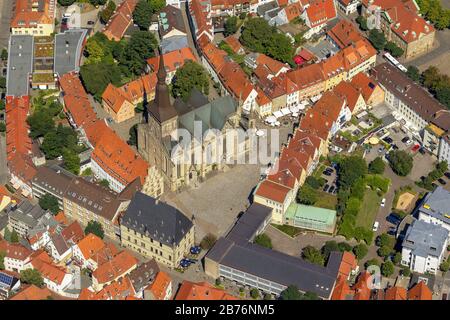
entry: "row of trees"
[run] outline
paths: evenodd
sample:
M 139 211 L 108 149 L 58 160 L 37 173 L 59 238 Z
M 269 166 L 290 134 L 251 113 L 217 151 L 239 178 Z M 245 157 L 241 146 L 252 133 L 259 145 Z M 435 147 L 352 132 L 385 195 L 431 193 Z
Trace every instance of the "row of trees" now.
M 413 159 L 411 155 L 407 152 L 403 150 L 394 150 L 389 152 L 388 157 L 389 163 L 392 169 L 397 175 L 402 176 L 407 176 L 411 171 L 413 167 Z
M 99 101 L 103 92 L 109 83 L 120 86 L 124 80 L 141 75 L 145 68 L 147 59 L 153 56 L 158 44 L 154 35 L 147 31 L 134 31 L 128 41 L 124 39 L 118 42 L 108 40 L 104 34 L 98 33 L 88 39 L 85 50 L 86 62 L 80 69 L 81 79 L 87 91 L 93 95 Z
M 395 57 L 399 57 L 403 55 L 404 51 L 403 49 L 398 46 L 393 42 L 387 40 L 383 32 L 379 30 L 376 29 L 372 29 L 369 33 L 369 41 L 370 41 L 376 50 L 380 51 L 385 50 L 391 53 L 391 55 Z
M 347 251 L 349 252 L 353 252 L 359 260 L 363 259 L 368 253 L 368 247 L 365 243 L 360 243 L 352 247 L 352 246 L 345 242 L 338 243 L 333 240 L 326 242 L 320 250 L 310 245 L 303 248 L 302 252 L 302 256 L 305 260 L 318 265 L 324 266 L 329 257 L 330 253 L 334 251 L 341 252 Z
M 413 66 L 408 67 L 407 75 L 414 81 L 425 87 L 434 95 L 437 100 L 450 109 L 450 78 L 448 75 L 440 73 L 438 68 L 434 66 L 428 67 L 425 71 L 421 73 L 417 67 Z
M 278 32 L 276 27 L 270 26 L 266 20 L 262 18 L 252 18 L 247 20 L 242 29 L 241 35 L 239 39 L 241 43 L 252 51 L 263 53 L 275 59 L 285 63 L 294 64 L 293 59 L 294 49 L 289 38 L 284 34 Z
M 432 22 L 437 29 L 445 29 L 450 27 L 450 10 L 443 8 L 440 0 L 416 0 L 416 1 L 420 8 L 420 11 L 426 19 Z
M 78 145 L 78 138 L 77 134 L 71 127 L 63 126 L 61 123 L 56 126 L 55 118 L 65 116 L 62 112 L 62 106 L 58 101 L 48 99 L 44 101 L 43 97 L 39 97 L 33 101 L 34 113 L 27 118 L 27 121 L 30 126 L 30 137 L 33 139 L 43 137 L 41 148 L 47 159 L 54 159 L 62 156 L 64 159 L 64 164 L 65 168 L 75 174 L 79 174 L 80 162 L 78 155 L 83 150 L 83 146 Z
M 442 177 L 447 170 L 448 169 L 448 165 L 446 161 L 441 161 L 443 162 L 438 162 L 433 170 L 422 180 L 416 182 L 416 184 L 420 187 L 424 188 L 431 191 L 433 190 L 433 182 Z

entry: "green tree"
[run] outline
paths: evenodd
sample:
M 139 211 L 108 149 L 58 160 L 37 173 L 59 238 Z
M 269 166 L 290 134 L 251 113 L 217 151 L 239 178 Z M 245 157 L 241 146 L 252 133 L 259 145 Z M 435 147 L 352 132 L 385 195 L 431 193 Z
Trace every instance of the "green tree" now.
M 129 133 L 129 137 L 128 144 L 136 146 L 137 144 L 137 124 L 136 124 L 131 127 L 130 126 Z
M 121 85 L 121 72 L 118 66 L 114 64 L 110 64 L 103 62 L 99 63 L 84 64 L 80 68 L 80 73 L 81 79 L 87 91 L 98 99 L 99 99 L 109 83 L 111 83 L 117 86 Z
M 6 78 L 1 76 L 0 77 L 0 89 L 3 89 L 1 90 L 0 91 L 4 91 L 2 90 L 6 89 Z
M 390 261 L 385 261 L 381 266 L 381 274 L 386 277 L 393 275 L 394 271 L 394 264 Z
M 44 281 L 39 271 L 35 269 L 26 269 L 20 272 L 20 278 L 21 282 L 34 285 L 39 287 L 43 287 L 44 283 Z
M 327 240 L 321 250 L 322 253 L 325 258 L 327 259 L 331 252 L 336 251 L 340 251 L 339 247 L 336 241 L 332 240 L 328 241 Z
M 40 137 L 42 137 L 52 130 L 54 130 L 55 126 L 52 115 L 46 112 L 36 111 L 26 119 L 30 127 L 30 137 L 34 139 Z
M 107 179 L 103 179 L 99 181 L 99 184 L 104 187 L 107 188 L 109 188 L 109 181 Z
M 105 9 L 100 12 L 100 19 L 102 23 L 106 24 L 110 19 L 116 9 L 116 5 L 114 1 L 110 0 L 107 5 Z
M 356 21 L 358 24 L 361 30 L 366 31 L 368 30 L 367 21 L 367 19 L 363 16 L 358 16 L 356 19 Z
M 0 100 L 0 111 L 6 110 L 5 109 L 5 101 L 1 99 Z
M 13 243 L 18 243 L 19 241 L 19 236 L 17 232 L 13 229 L 10 236 L 10 242 Z
M 88 222 L 88 224 L 85 229 L 85 233 L 86 235 L 91 233 L 97 236 L 102 239 L 104 238 L 104 231 L 102 226 L 99 222 L 92 220 Z
M 377 51 L 381 51 L 384 49 L 387 42 L 384 33 L 381 31 L 376 29 L 372 29 L 369 33 L 369 41 L 371 42 L 375 49 L 379 50 Z
M 0 122 L 0 132 L 2 132 L 2 133 L 6 131 L 6 124 L 4 122 Z
M 366 174 L 367 174 L 368 170 L 366 161 L 361 157 L 357 155 L 353 155 L 344 158 L 341 162 L 338 169 L 339 182 L 339 186 L 343 187 L 345 189 L 351 187 L 355 181 Z
M 396 252 L 394 256 L 392 257 L 392 261 L 395 265 L 399 265 L 402 259 L 402 254 L 400 252 Z
M 255 288 L 254 288 L 250 290 L 250 296 L 254 299 L 258 299 L 260 296 L 259 290 Z
M 353 251 L 356 256 L 358 260 L 361 260 L 367 255 L 368 251 L 368 246 L 362 243 L 357 245 L 353 248 Z
M 404 266 L 403 266 L 401 270 L 401 274 L 406 277 L 409 277 L 411 275 L 411 271 L 408 267 Z
M 320 300 L 320 299 L 316 293 L 307 291 L 307 292 L 304 293 L 301 299 L 302 300 Z
M 0 270 L 4 270 L 5 268 L 4 263 L 4 259 L 6 255 L 6 252 L 4 251 L 0 251 Z
M 238 18 L 235 16 L 229 16 L 231 17 L 227 18 L 224 24 L 224 36 L 228 36 L 236 33 L 238 29 Z
M 387 246 L 381 246 L 377 251 L 378 255 L 381 257 L 385 258 L 389 256 L 393 253 L 393 249 L 391 247 Z
M 58 3 L 62 6 L 66 7 L 71 5 L 76 1 L 74 0 L 58 0 Z
M 246 21 L 243 27 L 240 38 L 240 42 L 251 50 L 265 54 L 277 60 L 287 63 L 293 64 L 292 58 L 294 53 L 294 49 L 289 38 L 284 34 L 279 33 L 276 27 L 270 26 L 266 20 L 262 18 L 251 18 Z
M 404 51 L 403 49 L 398 46 L 393 42 L 387 42 L 385 46 L 385 50 L 391 53 L 391 55 L 395 57 L 399 57 L 403 55 Z
M 440 270 L 444 273 L 448 272 L 450 268 L 450 261 L 448 260 L 444 261 L 440 264 Z
M 106 4 L 106 1 L 108 0 L 88 0 L 90 4 L 91 4 L 95 6 L 100 6 Z
M 345 242 L 340 242 L 339 244 L 338 242 L 338 247 L 340 252 L 348 251 L 349 252 L 353 250 L 352 246 L 349 244 Z
M 370 163 L 368 168 L 368 172 L 374 174 L 383 174 L 385 169 L 385 164 L 381 157 L 377 157 L 371 162 Z
M 164 0 L 149 0 L 151 6 L 153 10 L 153 12 L 158 12 L 165 7 L 166 7 L 166 1 Z
M 378 266 L 379 268 L 380 264 L 380 262 L 377 258 L 373 258 L 369 260 L 364 264 L 364 265 L 366 269 L 366 270 L 371 266 Z
M 8 53 L 7 49 L 3 48 L 0 55 L 1 60 L 6 61 L 8 58 Z
M 294 285 L 289 285 L 286 289 L 281 292 L 280 297 L 281 300 L 301 300 L 302 298 L 302 294 L 300 293 L 298 288 Z
M 183 66 L 176 71 L 173 82 L 172 89 L 172 93 L 174 97 L 180 97 L 186 102 L 194 88 L 207 95 L 209 92 L 209 80 L 206 72 L 204 68 L 199 64 L 195 62 L 191 61 L 187 61 Z
M 420 71 L 416 66 L 410 65 L 407 69 L 407 73 L 406 73 L 408 77 L 412 79 L 413 81 L 418 82 L 420 81 Z
M 139 31 L 134 31 L 131 35 L 130 39 L 127 43 L 123 50 L 123 53 L 120 62 L 123 66 L 130 74 L 135 75 L 140 75 L 144 71 L 146 64 L 147 59 L 154 56 L 158 43 L 153 33 L 146 31 L 141 30 Z
M 321 188 L 325 183 L 326 180 L 322 178 L 317 178 L 311 175 L 306 178 L 305 183 L 312 187 L 312 188 L 317 189 Z
M 259 245 L 267 248 L 272 249 L 272 245 L 271 238 L 267 235 L 264 233 L 261 234 L 256 236 L 254 240 L 254 244 L 255 243 Z
M 78 175 L 80 172 L 80 159 L 78 155 L 73 150 L 66 148 L 64 148 L 62 153 L 64 162 L 64 166 L 66 169 L 74 174 Z
M 57 214 L 60 210 L 58 202 L 58 199 L 54 196 L 48 193 L 47 193 L 39 199 L 39 204 L 42 209 L 51 211 L 53 214 Z
M 392 169 L 397 175 L 402 176 L 407 176 L 411 171 L 413 167 L 413 160 L 412 156 L 407 153 L 406 151 L 402 150 L 394 150 L 389 153 L 389 163 Z
M 318 200 L 318 196 L 316 190 L 315 190 L 310 186 L 308 184 L 304 184 L 300 189 L 298 193 L 297 198 L 298 202 L 299 202 L 306 205 L 312 205 Z
M 150 3 L 148 1 L 144 0 L 140 0 L 137 4 L 135 9 L 133 13 L 133 19 L 136 24 L 143 30 L 148 30 L 151 24 L 152 20 L 152 16 L 154 12 L 152 7 Z
M 315 264 L 321 265 L 323 266 L 325 262 L 324 256 L 322 254 L 319 250 L 312 246 L 308 245 L 309 246 L 304 247 L 302 251 L 302 256 L 305 260 Z

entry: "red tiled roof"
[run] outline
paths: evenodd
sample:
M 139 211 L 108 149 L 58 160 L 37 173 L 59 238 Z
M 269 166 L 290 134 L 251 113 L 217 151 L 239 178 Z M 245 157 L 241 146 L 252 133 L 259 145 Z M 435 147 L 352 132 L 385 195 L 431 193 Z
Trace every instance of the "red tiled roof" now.
M 72 223 L 62 230 L 61 234 L 66 241 L 71 241 L 75 244 L 77 243 L 84 238 L 84 233 L 80 225 L 77 221 L 72 222 Z
M 106 25 L 106 26 L 103 32 L 109 40 L 120 41 L 123 36 L 128 28 L 132 23 L 132 15 L 135 8 L 139 0 L 124 0 L 117 8 Z
M 351 83 L 354 87 L 360 91 L 366 101 L 370 98 L 374 90 L 378 87 L 378 83 L 373 79 L 368 77 L 365 73 L 361 72 L 360 72 L 352 78 Z
M 125 276 L 125 277 L 119 279 L 106 286 L 98 292 L 93 292 L 86 288 L 82 290 L 77 300 L 127 300 L 131 297 L 134 297 L 135 293 L 134 289 L 129 278 Z
M 408 291 L 408 300 L 432 300 L 432 292 L 425 283 L 426 282 L 420 281 Z
M 37 24 L 52 24 L 55 16 L 55 6 L 54 1 L 48 0 L 42 0 L 38 2 L 31 0 L 16 0 L 15 5 L 13 11 L 13 16 L 11 20 L 11 28 L 26 28 L 33 27 Z M 49 5 L 53 1 L 53 7 Z M 36 6 L 37 2 L 39 4 Z
M 92 276 L 96 278 L 99 283 L 106 283 L 114 280 L 124 275 L 131 269 L 137 266 L 138 260 L 126 251 L 122 251 L 110 260 L 102 264 L 93 272 Z
M 409 0 L 375 0 L 369 4 L 369 0 L 363 0 L 362 3 L 365 7 L 379 7 L 388 14 L 393 21 L 391 28 L 392 32 L 396 33 L 401 39 L 408 43 L 418 40 L 424 35 L 427 35 L 435 31 L 434 27 L 430 24 L 426 22 L 426 20 L 419 16 L 419 10 L 413 1 Z
M 309 21 L 310 21 L 312 27 L 314 27 L 326 23 L 330 20 L 334 19 L 337 15 L 334 2 L 333 0 L 314 0 L 310 2 L 310 5 L 306 9 L 306 13 Z
M 344 276 L 347 280 L 350 275 L 352 270 L 353 270 L 358 266 L 356 258 L 354 254 L 350 252 L 344 251 L 343 254 L 340 266 L 339 267 L 339 274 L 343 276 Z
M 195 37 L 198 38 L 203 34 L 207 34 L 212 37 L 213 35 L 213 29 L 212 20 L 210 17 L 210 8 L 207 4 L 200 0 L 193 0 L 189 2 L 189 10 L 192 18 L 195 22 L 197 28 Z
M 52 295 L 51 291 L 45 287 L 44 288 L 40 288 L 34 285 L 30 285 L 11 298 L 10 300 L 45 300 L 50 296 Z
M 244 49 L 240 42 L 239 41 L 235 36 L 231 35 L 224 39 L 224 42 L 230 46 L 234 53 L 238 53 Z
M 227 53 L 225 51 L 218 48 L 213 44 L 209 42 L 203 47 L 202 48 L 202 52 L 205 57 L 217 73 L 221 73 L 220 72 L 226 63 L 225 57 L 227 57 Z
M 220 289 L 218 289 L 205 282 L 195 283 L 188 281 L 183 281 L 183 282 L 176 296 L 175 300 L 239 300 L 237 298 Z
M 283 203 L 285 200 L 287 195 L 290 191 L 291 189 L 289 188 L 269 180 L 264 180 L 258 187 L 255 193 L 257 195 L 267 199 L 270 199 L 279 203 Z
M 235 99 L 245 101 L 252 91 L 254 87 L 247 75 L 237 63 L 233 62 L 226 62 L 225 65 L 220 72 L 219 76 L 227 90 L 233 95 Z
M 371 291 L 368 283 L 371 276 L 369 272 L 365 271 L 360 274 L 360 275 L 357 282 L 354 287 L 355 293 L 354 300 L 369 300 L 370 298 Z
M 395 286 L 395 287 L 388 288 L 386 291 L 384 299 L 387 300 L 407 300 L 407 290 L 404 288 Z
M 284 68 L 288 68 L 285 64 L 270 57 L 264 54 L 259 54 L 256 60 L 257 65 L 260 66 L 265 66 L 271 74 L 275 76 Z
M 304 67 L 294 70 L 288 72 L 287 75 L 294 83 L 296 83 L 299 88 L 302 89 L 315 85 L 325 80 L 325 76 L 322 68 L 320 64 L 311 64 Z
M 92 160 L 96 162 L 106 173 L 126 186 L 138 177 L 139 177 L 142 184 L 143 184 L 147 175 L 149 165 L 124 141 L 111 129 L 107 127 L 104 132 L 98 140 L 92 154 Z
M 8 96 L 6 99 L 6 146 L 7 160 L 10 161 L 14 155 L 19 154 L 26 155 L 31 154 L 32 146 L 32 142 L 29 136 L 29 126 L 27 122 L 27 118 L 29 113 L 29 107 L 30 105 L 29 96 L 15 97 Z
M 113 84 L 109 83 L 102 95 L 102 101 L 108 105 L 116 114 L 119 113 L 120 110 L 125 102 L 128 101 L 130 102 L 127 95 L 121 89 L 114 86 Z
M 328 36 L 330 37 L 338 44 L 341 49 L 346 47 L 354 43 L 355 43 L 363 38 L 362 34 L 358 31 L 357 27 L 351 22 L 347 20 L 340 20 L 336 25 L 327 32 Z
M 286 14 L 287 20 L 290 22 L 301 15 L 303 9 L 299 2 L 294 2 L 285 7 L 284 10 Z
M 186 47 L 181 49 L 169 52 L 163 55 L 164 66 L 167 73 L 173 72 L 184 65 L 187 61 L 191 61 L 198 62 L 194 55 L 191 48 Z M 147 64 L 150 66 L 151 70 L 155 73 L 158 71 L 160 58 L 158 55 L 147 60 Z
M 155 300 L 162 300 L 165 298 L 168 287 L 171 285 L 171 280 L 170 276 L 166 273 L 162 271 L 159 271 L 154 280 L 145 290 L 147 290 L 151 291 Z
M 0 243 L 0 251 L 2 251 L 6 253 L 6 257 L 18 260 L 24 261 L 32 255 L 33 251 L 32 251 L 28 249 L 24 246 L 20 244 L 9 243 L 5 240 L 1 240 Z
M 81 252 L 84 258 L 87 260 L 94 257 L 100 250 L 104 248 L 106 244 L 104 243 L 102 239 L 95 235 L 91 233 L 89 233 L 89 234 L 79 241 L 77 245 Z
M 46 252 L 42 250 L 37 250 L 31 262 L 34 268 L 39 271 L 42 277 L 51 281 L 59 285 L 62 284 L 63 280 L 66 275 L 66 271 L 62 267 L 54 266 L 50 257 Z
M 353 299 L 354 291 L 355 290 L 350 289 L 350 288 L 347 282 L 347 278 L 344 276 L 339 275 L 337 281 L 331 297 L 331 300 L 349 300 Z
M 30 156 L 17 153 L 8 161 L 8 166 L 10 173 L 15 175 L 22 181 L 27 184 L 31 185 L 31 181 L 37 173 L 37 169 L 34 165 Z
M 353 86 L 348 82 L 342 81 L 332 90 L 335 94 L 343 99 L 345 99 L 349 108 L 352 113 L 355 108 L 357 102 L 360 96 L 360 92 Z

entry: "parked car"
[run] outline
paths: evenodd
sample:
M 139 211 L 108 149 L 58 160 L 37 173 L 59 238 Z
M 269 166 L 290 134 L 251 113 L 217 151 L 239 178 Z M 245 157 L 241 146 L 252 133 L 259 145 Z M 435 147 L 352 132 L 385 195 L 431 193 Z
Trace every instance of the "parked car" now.
M 392 213 L 386 217 L 386 221 L 390 222 L 392 224 L 396 225 L 400 224 L 401 220 L 401 218 L 396 215 Z
M 398 146 L 396 144 L 392 144 L 391 146 L 393 150 L 398 150 Z
M 439 177 L 438 181 L 440 184 L 445 185 L 446 185 L 446 181 L 444 179 L 440 178 Z
M 331 186 L 328 192 L 330 193 L 334 193 L 332 192 L 336 189 L 335 188 L 334 186 Z
M 389 137 L 386 137 L 382 140 L 389 144 L 391 144 L 393 141 L 393 139 Z
M 87 22 L 87 25 L 94 25 L 95 23 L 95 22 L 91 20 Z
M 449 180 L 450 178 L 450 172 L 445 172 L 444 176 L 445 175 Z
M 379 226 L 379 222 L 377 221 L 375 221 L 373 227 L 373 232 L 376 232 L 378 230 Z
M 386 200 L 384 197 L 381 201 L 381 205 L 380 203 L 381 207 L 385 207 Z
M 328 171 L 325 170 L 324 172 L 323 170 L 323 174 L 327 176 L 331 176 L 332 173 Z
M 391 229 L 390 227 L 387 233 L 390 235 L 395 236 L 396 234 L 396 228 L 391 227 Z
M 323 191 L 326 192 L 327 192 L 330 186 L 327 184 L 325 184 L 324 188 L 323 186 Z
M 426 153 L 426 151 L 424 147 L 422 147 L 419 149 L 419 153 L 423 154 L 422 155 Z

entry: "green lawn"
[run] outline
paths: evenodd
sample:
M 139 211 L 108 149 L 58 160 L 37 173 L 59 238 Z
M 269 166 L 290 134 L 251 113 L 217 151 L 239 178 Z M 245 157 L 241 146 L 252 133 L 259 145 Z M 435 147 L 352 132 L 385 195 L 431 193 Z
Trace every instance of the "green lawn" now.
M 315 202 L 314 206 L 318 207 L 332 210 L 336 210 L 337 199 L 336 195 L 333 195 L 329 193 L 321 191 L 318 191 L 318 201 Z
M 272 224 L 272 226 L 273 226 L 282 232 L 293 238 L 299 234 L 302 230 L 302 229 L 293 226 L 287 225 L 282 225 Z
M 366 190 L 362 205 L 356 219 L 356 226 L 360 226 L 372 230 L 373 224 L 377 213 L 380 207 L 381 200 L 376 191 L 372 190 Z

